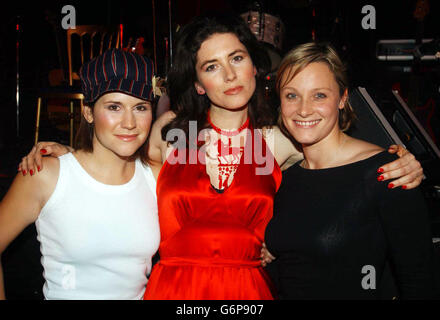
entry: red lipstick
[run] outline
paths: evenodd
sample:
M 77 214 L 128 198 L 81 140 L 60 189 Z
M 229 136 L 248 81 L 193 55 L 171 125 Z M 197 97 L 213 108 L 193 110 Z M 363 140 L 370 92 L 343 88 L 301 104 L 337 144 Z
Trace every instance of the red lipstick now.
M 243 88 L 243 86 L 239 86 L 232 88 L 225 91 L 223 92 L 227 95 L 233 95 L 237 94 L 241 92 Z
M 138 135 L 114 135 L 118 138 L 126 142 L 128 142 L 132 141 L 136 139 Z

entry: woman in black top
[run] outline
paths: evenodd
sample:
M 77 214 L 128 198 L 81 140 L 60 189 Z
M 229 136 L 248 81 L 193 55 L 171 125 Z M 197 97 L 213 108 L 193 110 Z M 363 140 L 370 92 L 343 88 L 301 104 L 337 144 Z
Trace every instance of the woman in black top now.
M 281 100 L 281 119 L 279 125 L 284 132 L 298 143 L 304 154 L 304 160 L 295 164 L 284 172 L 282 183 L 275 199 L 274 215 L 266 230 L 266 245 L 271 254 L 277 258 L 275 265 L 277 269 L 275 282 L 279 284 L 279 298 L 285 299 L 379 299 L 377 289 L 388 257 L 395 272 L 400 298 L 431 298 L 433 294 L 432 244 L 428 212 L 419 189 L 407 190 L 376 182 L 383 179 L 374 169 L 396 158 L 377 146 L 351 137 L 344 133 L 353 118 L 353 112 L 347 100 L 347 87 L 343 65 L 334 50 L 330 46 L 311 43 L 297 47 L 286 56 L 280 66 L 277 79 L 277 87 Z

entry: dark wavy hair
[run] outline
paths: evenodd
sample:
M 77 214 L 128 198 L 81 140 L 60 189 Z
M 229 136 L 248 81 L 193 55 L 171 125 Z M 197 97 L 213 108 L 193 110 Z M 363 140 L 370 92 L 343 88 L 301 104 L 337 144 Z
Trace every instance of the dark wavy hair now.
M 229 33 L 236 35 L 239 40 L 246 48 L 257 71 L 256 80 L 256 89 L 249 102 L 248 114 L 251 127 L 256 128 L 273 125 L 276 120 L 275 113 L 270 106 L 264 95 L 264 76 L 270 71 L 270 58 L 242 18 L 238 16 L 218 14 L 210 14 L 197 17 L 188 24 L 181 28 L 176 36 L 175 49 L 173 64 L 168 75 L 168 92 L 170 99 L 171 109 L 176 114 L 175 118 L 162 128 L 161 135 L 164 141 L 168 131 L 177 128 L 183 130 L 188 138 L 189 121 L 197 121 L 198 127 L 198 133 L 203 129 L 208 127 L 207 123 L 207 113 L 211 103 L 206 95 L 199 95 L 196 91 L 194 84 L 198 80 L 196 73 L 197 54 L 203 42 L 216 33 L 222 34 Z

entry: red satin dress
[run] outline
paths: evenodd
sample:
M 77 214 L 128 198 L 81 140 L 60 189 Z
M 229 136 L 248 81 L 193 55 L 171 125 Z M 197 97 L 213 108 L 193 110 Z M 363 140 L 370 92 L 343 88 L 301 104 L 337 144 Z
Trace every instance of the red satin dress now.
M 158 177 L 157 188 L 161 241 L 159 249 L 160 261 L 154 266 L 147 285 L 144 299 L 177 300 L 212 300 L 216 299 L 229 300 L 273 300 L 271 280 L 260 264 L 260 254 L 266 226 L 272 216 L 274 196 L 281 182 L 281 171 L 262 138 L 261 150 L 266 150 L 267 161 L 273 161 L 273 170 L 267 175 L 256 175 L 256 167 L 264 167 L 254 154 L 249 161 L 242 155 L 236 172 L 230 185 L 222 193 L 218 193 L 212 186 L 204 164 L 172 164 L 165 162 Z M 253 139 L 247 139 L 245 148 L 253 148 Z M 251 135 L 261 135 L 258 131 Z

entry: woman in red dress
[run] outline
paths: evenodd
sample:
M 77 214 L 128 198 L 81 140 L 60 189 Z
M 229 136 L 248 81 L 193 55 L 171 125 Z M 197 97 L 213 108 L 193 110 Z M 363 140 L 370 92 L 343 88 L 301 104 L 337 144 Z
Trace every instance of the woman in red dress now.
M 260 56 L 259 45 L 245 24 L 238 18 L 225 18 L 217 19 L 199 19 L 184 28 L 179 34 L 174 67 L 168 78 L 170 86 L 170 97 L 174 112 L 168 112 L 156 122 L 150 145 L 150 158 L 161 164 L 166 159 L 159 174 L 157 189 L 161 230 L 160 260 L 152 272 L 144 299 L 273 299 L 269 278 L 260 264 L 260 252 L 266 226 L 272 215 L 273 198 L 281 181 L 281 172 L 259 131 L 251 130 L 273 123 L 273 113 L 260 97 L 255 95 L 259 75 L 265 72 L 265 55 Z M 195 137 L 194 141 L 183 141 L 180 149 L 166 143 L 174 129 L 177 134 L 181 129 L 187 137 Z M 258 144 L 259 149 L 265 151 L 258 159 L 252 154 Z M 189 128 L 189 120 L 196 120 L 200 128 Z M 258 168 L 264 172 L 265 163 L 270 163 L 266 174 L 258 175 Z M 248 103 L 254 95 L 254 103 Z

